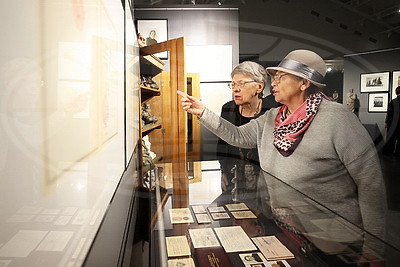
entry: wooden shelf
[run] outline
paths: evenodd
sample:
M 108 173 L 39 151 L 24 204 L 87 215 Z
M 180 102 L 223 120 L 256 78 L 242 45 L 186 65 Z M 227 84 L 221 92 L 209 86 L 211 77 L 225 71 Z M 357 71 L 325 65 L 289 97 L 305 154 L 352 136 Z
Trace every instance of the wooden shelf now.
M 146 74 L 154 76 L 161 72 L 163 70 L 165 63 L 160 60 L 160 59 L 153 55 L 148 55 L 144 56 L 141 56 L 140 58 L 141 74 Z
M 156 122 L 157 123 L 148 124 L 143 126 L 142 131 L 142 136 L 145 136 L 146 135 L 155 129 L 159 129 L 161 128 L 161 124 Z
M 141 90 L 141 99 L 142 97 L 141 101 L 143 102 L 149 99 L 154 96 L 158 96 L 161 95 L 160 89 L 156 89 L 148 87 L 142 86 L 140 86 Z

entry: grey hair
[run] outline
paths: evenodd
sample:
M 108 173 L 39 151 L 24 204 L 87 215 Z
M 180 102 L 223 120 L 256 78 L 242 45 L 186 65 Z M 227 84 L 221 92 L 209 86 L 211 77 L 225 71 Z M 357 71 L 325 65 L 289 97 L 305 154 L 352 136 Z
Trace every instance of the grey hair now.
M 267 83 L 267 73 L 265 68 L 259 64 L 251 61 L 245 61 L 235 66 L 231 73 L 231 77 L 232 79 L 235 74 L 241 74 L 250 76 L 254 81 L 259 82 L 264 82 L 264 88 Z

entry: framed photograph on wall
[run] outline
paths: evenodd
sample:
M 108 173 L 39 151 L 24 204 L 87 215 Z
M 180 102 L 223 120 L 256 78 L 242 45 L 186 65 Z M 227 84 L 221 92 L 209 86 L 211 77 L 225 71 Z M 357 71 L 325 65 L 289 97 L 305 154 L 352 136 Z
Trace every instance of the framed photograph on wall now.
M 166 19 L 137 19 L 137 29 L 140 34 L 145 38 L 146 45 L 149 45 L 166 41 L 168 40 L 168 27 Z M 156 54 L 157 57 L 161 59 L 168 59 L 168 52 L 167 51 Z
M 394 99 L 397 97 L 396 92 L 395 94 L 395 90 L 399 85 L 400 87 L 400 71 L 393 71 L 392 74 L 392 85 L 391 98 Z
M 368 96 L 368 112 L 372 113 L 377 112 L 387 112 L 388 104 L 388 93 L 370 93 Z
M 387 92 L 389 89 L 389 72 L 382 72 L 378 73 L 369 73 L 361 74 L 361 78 L 360 85 L 361 83 L 360 91 L 361 93 L 372 92 Z

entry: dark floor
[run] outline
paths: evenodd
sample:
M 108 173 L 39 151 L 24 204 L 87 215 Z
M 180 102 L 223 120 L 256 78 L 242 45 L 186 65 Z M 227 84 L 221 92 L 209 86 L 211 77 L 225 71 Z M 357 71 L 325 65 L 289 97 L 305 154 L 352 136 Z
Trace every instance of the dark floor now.
M 386 189 L 388 205 L 387 224 L 387 238 L 388 242 L 399 249 L 400 249 L 400 156 L 392 156 L 380 155 L 382 169 L 386 185 Z

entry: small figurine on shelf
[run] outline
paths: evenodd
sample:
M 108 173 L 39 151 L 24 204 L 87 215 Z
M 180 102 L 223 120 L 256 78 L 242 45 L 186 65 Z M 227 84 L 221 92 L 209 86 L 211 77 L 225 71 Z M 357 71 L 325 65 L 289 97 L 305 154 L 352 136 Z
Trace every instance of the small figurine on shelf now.
M 145 75 L 141 75 L 141 86 L 148 87 L 152 86 L 151 85 L 146 76 Z
M 159 89 L 159 87 L 156 82 L 155 82 L 151 76 L 146 77 L 145 75 L 141 75 L 141 85 L 147 87 L 154 89 Z
M 156 154 L 155 153 L 151 151 L 151 144 L 148 136 L 146 136 L 142 138 L 143 156 L 143 164 L 146 165 L 153 165 L 154 163 L 153 161 L 156 156 Z
M 153 80 L 151 76 L 149 76 L 148 79 L 147 79 L 150 84 L 150 87 L 154 89 L 159 89 L 159 87 L 155 81 Z
M 139 47 L 143 47 L 146 46 L 146 41 L 144 37 L 139 33 L 138 32 L 137 38 L 137 42 L 138 40 Z
M 151 110 L 150 105 L 149 103 L 144 103 L 142 107 L 142 119 L 145 123 L 146 124 L 154 123 L 158 121 L 157 117 L 151 114 L 150 111 Z

